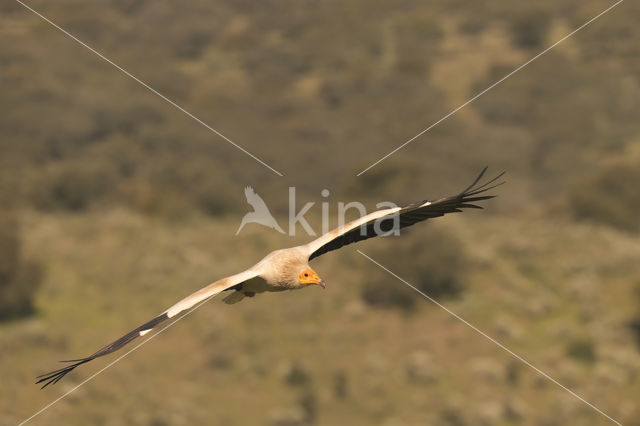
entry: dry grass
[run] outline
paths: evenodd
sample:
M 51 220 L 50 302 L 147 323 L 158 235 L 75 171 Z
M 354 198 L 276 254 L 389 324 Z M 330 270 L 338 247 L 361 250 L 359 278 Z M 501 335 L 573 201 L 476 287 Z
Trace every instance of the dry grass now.
M 577 421 L 583 424 L 601 423 L 598 415 L 426 300 L 410 315 L 367 308 L 358 295 L 362 281 L 386 273 L 362 261 L 349 247 L 318 261 L 316 267 L 330 284 L 325 292 L 311 290 L 258 297 L 235 306 L 211 302 L 83 387 L 35 420 L 34 424 L 187 424 L 202 423 L 249 424 L 299 422 L 367 424 L 417 424 L 422 422 L 503 424 Z M 634 310 L 633 290 L 625 276 L 636 275 L 640 244 L 630 236 L 607 229 L 534 219 L 525 223 L 504 218 L 453 218 L 446 224 L 457 231 L 473 258 L 467 289 L 462 299 L 446 302 L 447 306 L 624 423 L 639 415 L 630 396 L 640 391 L 634 372 L 640 365 L 637 348 L 623 323 Z M 55 360 L 85 355 L 166 308 L 177 299 L 208 281 L 248 266 L 239 259 L 256 259 L 262 254 L 231 234 L 235 222 L 216 222 L 204 219 L 173 225 L 155 222 L 125 211 L 112 211 L 100 216 L 26 215 L 26 250 L 47 265 L 47 278 L 38 301 L 39 315 L 28 321 L 4 325 L 0 340 L 3 361 L 2 411 L 5 424 L 21 420 L 110 361 L 102 359 L 76 372 L 58 386 L 41 391 L 32 383 L 34 375 L 52 367 Z M 591 342 L 595 359 L 586 362 L 566 349 L 575 340 Z M 420 230 L 402 239 L 383 240 L 388 250 L 421 237 Z M 342 374 L 346 390 L 336 391 L 335 377 Z M 404 286 L 389 276 L 389 286 Z M 302 374 L 303 380 L 291 379 L 291 374 Z M 360 248 L 373 249 L 374 242 Z
M 485 211 L 444 218 L 431 223 L 459 239 L 467 263 L 461 296 L 442 303 L 625 424 L 639 424 L 640 348 L 628 323 L 640 316 L 638 235 L 605 226 L 606 221 L 577 223 L 570 213 L 570 190 L 597 177 L 602 169 L 624 163 L 633 170 L 640 161 L 638 6 L 627 1 L 360 178 L 355 174 L 610 5 L 602 0 L 524 3 L 520 2 L 364 2 L 360 0 L 315 2 L 217 2 L 194 0 L 177 7 L 171 2 L 112 1 L 87 3 L 71 0 L 33 3 L 36 8 L 287 175 L 277 177 L 59 33 L 13 1 L 0 6 L 0 206 L 20 212 L 23 257 L 41 265 L 44 280 L 37 294 L 35 316 L 0 324 L 0 424 L 16 424 L 115 358 L 99 359 L 42 392 L 33 384 L 34 376 L 54 367 L 56 360 L 86 355 L 154 316 L 185 295 L 215 279 L 242 270 L 272 249 L 304 242 L 253 226 L 233 235 L 247 207 L 241 190 L 252 184 L 279 218 L 285 218 L 287 186 L 296 185 L 299 203 L 319 201 L 321 189 L 331 189 L 330 202 L 360 200 L 370 207 L 385 199 L 402 203 L 443 196 L 462 188 L 483 165 L 508 172 L 507 183 Z M 490 425 L 607 424 L 605 419 L 361 257 L 352 245 L 313 262 L 329 288 L 261 296 L 231 307 L 214 300 L 35 419 L 32 424 L 247 425 Z M 385 265 L 401 254 L 408 260 L 396 273 L 408 279 L 419 270 L 407 252 L 430 244 L 429 232 L 418 225 L 402 238 L 372 240 L 356 246 Z M 413 312 L 372 308 L 361 300 L 366 282 L 391 285 L 417 300 Z M 634 206 L 615 189 L 626 221 L 633 220 Z M 636 181 L 624 185 L 634 194 Z

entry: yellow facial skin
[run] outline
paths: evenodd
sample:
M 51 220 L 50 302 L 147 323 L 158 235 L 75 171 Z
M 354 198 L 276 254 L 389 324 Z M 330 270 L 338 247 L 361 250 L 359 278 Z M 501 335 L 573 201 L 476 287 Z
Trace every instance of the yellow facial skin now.
M 298 277 L 298 280 L 300 284 L 308 285 L 312 284 L 319 285 L 323 288 L 325 288 L 325 282 L 320 278 L 316 272 L 311 269 L 307 269 L 302 271 Z

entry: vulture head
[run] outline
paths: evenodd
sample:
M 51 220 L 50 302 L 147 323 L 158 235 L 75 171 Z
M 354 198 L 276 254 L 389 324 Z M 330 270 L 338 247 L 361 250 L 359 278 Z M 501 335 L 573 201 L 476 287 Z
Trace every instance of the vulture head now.
M 318 275 L 314 270 L 310 269 L 303 269 L 298 276 L 298 282 L 303 285 L 320 285 L 324 290 L 325 286 L 325 282 Z

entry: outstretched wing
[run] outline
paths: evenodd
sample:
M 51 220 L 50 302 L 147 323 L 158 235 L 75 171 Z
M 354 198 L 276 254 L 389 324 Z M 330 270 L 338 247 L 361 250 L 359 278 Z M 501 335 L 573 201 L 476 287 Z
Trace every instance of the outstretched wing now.
M 459 194 L 434 201 L 427 200 L 400 207 L 379 210 L 355 220 L 331 231 L 306 245 L 310 260 L 330 251 L 338 249 L 345 245 L 364 240 L 392 230 L 394 225 L 394 219 L 398 221 L 400 229 L 431 218 L 442 216 L 448 213 L 460 212 L 465 208 L 472 208 L 481 209 L 481 207 L 472 203 L 493 198 L 495 196 L 479 195 L 500 185 L 505 182 L 494 183 L 503 176 L 504 172 L 483 184 L 477 185 L 486 171 L 486 166 L 472 184 Z
M 123 347 L 135 339 L 146 334 L 159 324 L 194 306 L 200 302 L 216 295 L 221 292 L 258 276 L 259 272 L 248 270 L 243 272 L 217 281 L 201 289 L 178 302 L 161 314 L 99 350 L 90 356 L 83 358 L 65 361 L 71 363 L 65 367 L 36 377 L 39 379 L 36 383 L 44 383 L 42 388 L 56 383 L 66 375 L 77 367 L 94 359 L 111 353 Z

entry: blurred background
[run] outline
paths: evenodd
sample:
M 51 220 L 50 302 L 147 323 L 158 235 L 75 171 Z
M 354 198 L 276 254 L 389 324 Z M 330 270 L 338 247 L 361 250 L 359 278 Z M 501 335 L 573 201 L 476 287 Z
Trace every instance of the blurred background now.
M 330 202 L 333 227 L 337 202 L 361 201 L 372 211 L 380 200 L 405 203 L 449 195 L 464 188 L 486 164 L 492 174 L 506 169 L 508 183 L 494 191 L 500 197 L 485 203 L 486 210 L 453 215 L 411 228 L 399 238 L 378 238 L 322 256 L 312 265 L 328 283 L 328 288 L 256 297 L 233 306 L 210 302 L 33 420 L 31 424 L 161 425 L 517 425 L 605 424 L 609 421 L 359 255 L 357 247 L 624 424 L 640 424 L 640 217 L 640 42 L 640 5 L 626 1 L 391 157 L 357 178 L 357 173 L 612 4 L 601 0 L 517 2 L 324 0 L 320 1 L 188 1 L 106 0 L 94 2 L 33 0 L 28 4 L 286 175 L 280 178 L 18 4 L 3 1 L 0 10 L 0 424 L 17 424 L 117 357 L 99 358 L 41 392 L 33 377 L 55 368 L 58 360 L 85 356 L 158 314 L 185 295 L 218 278 L 243 270 L 271 250 L 309 241 L 302 230 L 293 238 L 254 224 L 233 236 L 249 207 L 242 189 L 251 184 L 284 227 L 288 219 L 287 187 L 296 186 L 299 205 L 316 202 L 307 219 L 320 230 L 320 202 Z

